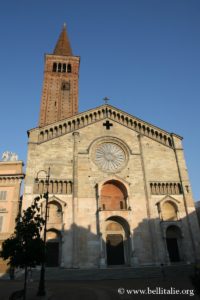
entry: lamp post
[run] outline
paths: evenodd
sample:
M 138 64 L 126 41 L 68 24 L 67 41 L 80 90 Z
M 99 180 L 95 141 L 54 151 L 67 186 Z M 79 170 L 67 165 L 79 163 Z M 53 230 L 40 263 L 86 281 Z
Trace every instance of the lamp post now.
M 42 172 L 45 173 L 46 178 L 44 187 L 46 187 L 46 192 L 44 192 L 43 196 L 46 200 L 45 210 L 45 214 L 44 231 L 44 256 L 41 267 L 40 278 L 38 290 L 37 296 L 45 296 L 46 293 L 45 288 L 45 268 L 46 250 L 46 236 L 47 218 L 48 206 L 49 192 L 50 174 L 50 168 L 49 166 L 48 171 L 42 170 L 41 170 L 37 173 L 36 182 L 39 182 L 38 174 Z

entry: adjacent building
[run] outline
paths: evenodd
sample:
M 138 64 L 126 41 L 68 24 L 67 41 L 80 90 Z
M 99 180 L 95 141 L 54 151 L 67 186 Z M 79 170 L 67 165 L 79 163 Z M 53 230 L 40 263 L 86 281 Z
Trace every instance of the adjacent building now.
M 14 154 L 6 151 L 3 155 L 3 159 L 0 163 L 0 249 L 2 244 L 5 239 L 9 238 L 14 231 L 15 225 L 15 220 L 18 214 L 20 206 L 20 194 L 21 184 L 24 177 L 23 168 L 23 162 L 18 160 L 17 156 Z M 5 271 L 7 268 L 7 263 L 0 258 L 0 273 Z

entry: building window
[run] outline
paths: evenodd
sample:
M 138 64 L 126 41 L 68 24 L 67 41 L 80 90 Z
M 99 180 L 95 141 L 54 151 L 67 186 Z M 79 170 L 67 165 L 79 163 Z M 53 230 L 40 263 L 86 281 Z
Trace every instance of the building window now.
M 56 72 L 57 70 L 57 63 L 53 63 L 53 72 Z
M 63 64 L 62 72 L 66 72 L 66 64 Z
M 70 73 L 71 73 L 71 66 L 69 63 L 67 67 L 66 63 L 58 63 L 54 62 L 52 67 L 52 71 L 55 72 L 61 72 L 65 73 L 66 71 Z
M 72 69 L 71 64 L 68 64 L 67 67 L 67 72 L 70 73 L 72 72 Z
M 0 191 L 0 200 L 6 200 L 7 196 L 7 191 Z
M 70 83 L 68 82 L 63 82 L 61 88 L 63 90 L 70 90 Z
M 60 62 L 58 65 L 58 72 L 61 72 L 61 68 L 62 66 Z
M 0 216 L 0 232 L 2 232 L 3 228 L 3 216 Z

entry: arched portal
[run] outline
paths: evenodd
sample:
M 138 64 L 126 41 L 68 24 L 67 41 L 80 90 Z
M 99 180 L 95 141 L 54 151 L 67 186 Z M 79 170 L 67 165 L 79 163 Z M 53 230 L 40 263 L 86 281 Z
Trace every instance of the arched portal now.
M 51 229 L 47 231 L 46 254 L 46 266 L 49 267 L 56 267 L 60 265 L 60 239 L 60 232 L 54 229 Z
M 181 259 L 180 251 L 181 247 L 181 231 L 178 226 L 172 225 L 168 227 L 166 231 L 166 241 L 169 258 L 171 262 L 179 262 Z
M 50 201 L 50 203 L 48 205 L 48 221 L 47 219 L 48 225 L 51 224 L 61 224 L 62 222 L 62 208 L 61 204 L 57 201 L 53 200 L 54 201 Z
M 104 183 L 101 189 L 100 206 L 102 210 L 122 210 L 127 209 L 127 190 L 125 186 L 119 181 L 115 180 L 109 180 Z
M 114 217 L 111 217 L 106 220 L 105 233 L 106 249 L 107 265 L 120 265 L 129 264 L 130 254 L 130 240 L 129 242 L 130 236 L 129 226 L 127 222 L 127 221 L 122 218 L 117 216 L 112 216 Z
M 176 221 L 177 219 L 177 211 L 178 211 L 177 207 L 174 203 L 170 201 L 166 201 L 162 206 L 162 216 L 164 221 Z

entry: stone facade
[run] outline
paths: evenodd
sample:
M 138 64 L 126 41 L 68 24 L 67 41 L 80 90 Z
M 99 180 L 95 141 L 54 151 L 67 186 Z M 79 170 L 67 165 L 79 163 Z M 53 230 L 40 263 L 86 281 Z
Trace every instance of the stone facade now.
M 122 265 L 133 266 L 177 262 L 193 262 L 200 259 L 200 243 L 199 230 L 182 144 L 182 138 L 139 119 L 108 104 L 101 106 L 82 113 L 77 113 L 50 124 L 29 130 L 28 153 L 23 208 L 28 207 L 32 202 L 34 197 L 44 193 L 47 189 L 44 170 L 50 169 L 47 235 L 47 265 L 58 265 L 69 268 L 102 268 L 112 265 Z M 45 204 L 44 197 L 41 201 L 41 210 L 44 214 Z
M 0 161 L 0 247 L 5 239 L 7 239 L 14 232 L 15 224 L 15 220 L 19 211 L 20 199 L 20 193 L 21 183 L 24 177 L 23 171 L 22 166 L 23 168 L 23 161 Z M 0 260 L 0 273 L 5 271 L 7 269 L 7 265 L 5 261 Z

